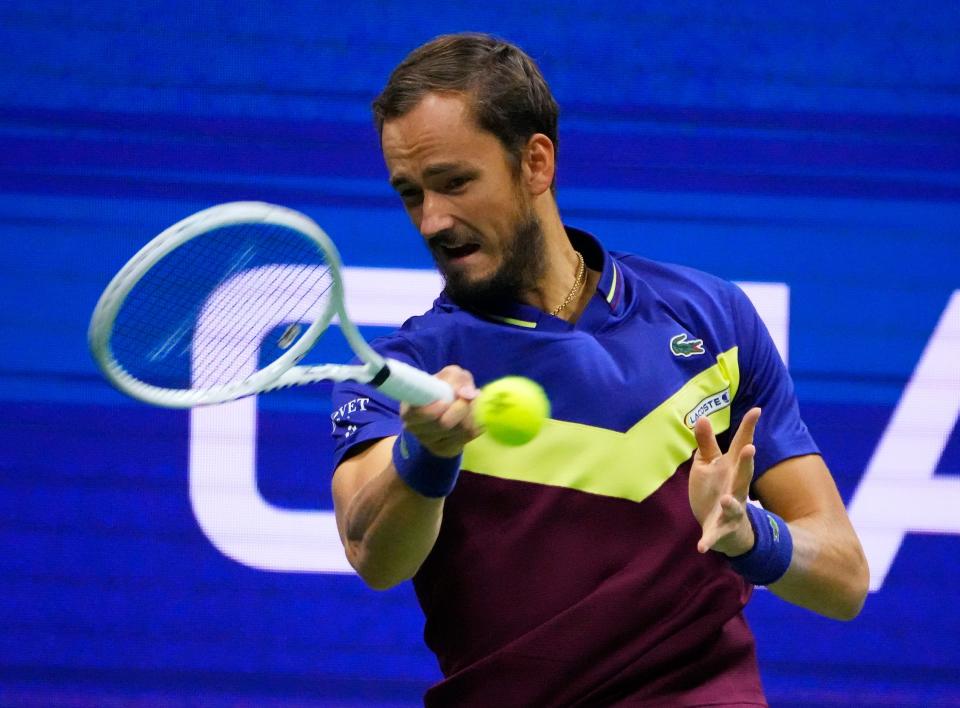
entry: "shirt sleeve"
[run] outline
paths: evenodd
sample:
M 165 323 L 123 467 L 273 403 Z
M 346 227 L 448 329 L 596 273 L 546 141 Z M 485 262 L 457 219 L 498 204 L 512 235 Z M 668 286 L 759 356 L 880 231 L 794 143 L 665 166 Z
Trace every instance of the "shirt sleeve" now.
M 334 446 L 333 463 L 334 470 L 348 455 L 349 451 L 357 445 L 400 434 L 402 430 L 402 423 L 399 417 L 399 403 L 373 387 L 351 381 L 347 381 L 334 384 L 332 395 L 332 434 Z M 399 360 L 421 369 L 423 365 L 414 348 L 406 338 L 397 333 L 374 341 L 371 345 L 381 355 Z
M 820 452 L 801 417 L 792 381 L 784 363 L 767 329 L 750 301 L 740 288 L 732 286 L 732 306 L 739 346 L 740 386 L 733 404 L 733 424 L 738 427 L 743 417 L 751 408 L 758 406 L 763 410 L 756 430 L 754 442 L 756 449 L 754 481 L 777 463 L 791 457 Z

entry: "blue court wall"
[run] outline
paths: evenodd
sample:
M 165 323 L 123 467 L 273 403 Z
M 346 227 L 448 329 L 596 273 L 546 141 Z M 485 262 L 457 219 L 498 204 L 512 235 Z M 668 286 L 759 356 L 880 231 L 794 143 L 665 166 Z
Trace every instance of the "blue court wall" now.
M 0 700 L 8 704 L 159 702 L 195 697 L 215 705 L 239 701 L 329 705 L 409 705 L 439 673 L 420 640 L 421 620 L 410 588 L 375 594 L 347 573 L 262 570 L 224 556 L 204 532 L 190 503 L 189 414 L 151 409 L 121 398 L 97 374 L 84 345 L 88 315 L 109 277 L 153 234 L 193 211 L 225 200 L 262 199 L 302 209 L 334 235 L 349 266 L 427 269 L 431 263 L 388 185 L 367 107 L 391 69 L 412 47 L 440 33 L 470 29 L 495 33 L 517 42 L 536 58 L 562 105 L 558 197 L 566 222 L 594 231 L 608 247 L 689 265 L 738 281 L 784 283 L 789 289 L 789 362 L 805 417 L 820 443 L 847 504 L 855 503 L 882 579 L 854 623 L 831 623 L 758 592 L 748 607 L 772 704 L 960 704 L 960 613 L 957 609 L 960 483 L 960 299 L 960 6 L 954 3 L 807 2 L 491 3 L 463 6 L 407 2 L 100 2 L 10 2 L 0 5 L 0 448 Z M 321 385 L 259 400 L 255 480 L 262 498 L 287 511 L 330 511 L 329 390 Z M 894 443 L 917 453 L 906 465 Z M 343 357 L 342 345 L 316 354 Z

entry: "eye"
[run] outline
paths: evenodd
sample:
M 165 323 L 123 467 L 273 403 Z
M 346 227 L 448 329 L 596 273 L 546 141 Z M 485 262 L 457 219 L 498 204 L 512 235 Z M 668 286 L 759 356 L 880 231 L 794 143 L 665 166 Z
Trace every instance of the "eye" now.
M 455 176 L 446 181 L 445 188 L 446 192 L 454 192 L 464 187 L 470 180 L 470 178 L 466 176 Z
M 422 191 L 418 189 L 414 189 L 403 189 L 399 191 L 399 195 L 404 204 L 408 206 L 415 205 L 422 201 Z

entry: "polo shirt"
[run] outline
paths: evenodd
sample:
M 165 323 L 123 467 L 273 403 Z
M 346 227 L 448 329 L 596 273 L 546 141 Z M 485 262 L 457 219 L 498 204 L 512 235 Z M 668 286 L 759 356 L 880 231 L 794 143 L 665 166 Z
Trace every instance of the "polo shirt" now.
M 756 663 L 754 639 L 741 612 L 752 590 L 721 553 L 696 551 L 701 529 L 689 506 L 687 485 L 695 443 L 693 423 L 706 414 L 724 451 L 744 414 L 755 405 L 764 409 L 755 436 L 755 478 L 785 458 L 819 452 L 799 414 L 790 377 L 766 329 L 749 300 L 737 286 L 694 269 L 606 251 L 593 235 L 567 226 L 567 236 L 601 278 L 581 318 L 572 324 L 524 303 L 493 303 L 483 312 L 465 310 L 441 293 L 431 310 L 371 344 L 379 352 L 433 373 L 452 363 L 470 371 L 479 386 L 505 375 L 525 375 L 543 386 L 553 409 L 540 434 L 526 446 L 506 447 L 483 435 L 465 446 L 459 481 L 445 503 L 439 538 L 413 580 L 426 619 L 424 635 L 446 678 L 426 692 L 426 705 L 641 705 L 765 704 Z M 399 404 L 368 386 L 346 381 L 334 388 L 335 466 L 357 445 L 400 433 Z

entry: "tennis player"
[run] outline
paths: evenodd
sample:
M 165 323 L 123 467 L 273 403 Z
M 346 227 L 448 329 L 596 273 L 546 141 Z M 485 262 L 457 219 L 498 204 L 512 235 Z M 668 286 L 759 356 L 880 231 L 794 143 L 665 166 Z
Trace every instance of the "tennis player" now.
M 787 601 L 839 620 L 856 617 L 868 591 L 868 567 L 830 473 L 799 414 L 790 378 L 764 326 L 745 295 L 734 285 L 702 272 L 606 250 L 596 236 L 563 223 L 555 199 L 558 106 L 534 62 L 517 47 L 485 35 L 443 36 L 413 51 L 395 70 L 373 107 L 389 178 L 446 281 L 431 310 L 373 344 L 380 352 L 432 372 L 455 387 L 456 400 L 417 408 L 397 405 L 367 386 L 348 382 L 335 388 L 333 492 L 338 525 L 349 562 L 372 588 L 388 588 L 411 577 L 426 618 L 425 635 L 445 678 L 425 694 L 429 706 L 765 705 L 753 641 L 742 611 L 754 585 L 764 585 Z M 552 401 L 553 414 L 539 437 L 524 447 L 504 447 L 483 436 L 471 413 L 478 386 L 512 373 L 539 381 Z

